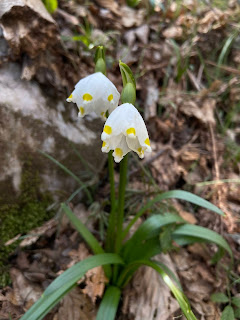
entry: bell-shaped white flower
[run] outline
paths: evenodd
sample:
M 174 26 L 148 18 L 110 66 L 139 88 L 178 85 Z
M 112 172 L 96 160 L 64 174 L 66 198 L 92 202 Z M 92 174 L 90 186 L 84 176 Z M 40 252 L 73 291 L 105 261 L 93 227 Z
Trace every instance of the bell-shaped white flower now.
M 114 150 L 113 154 L 115 162 L 120 162 L 127 153 L 132 150 L 137 153 L 140 158 L 143 158 L 145 152 L 151 152 L 150 142 L 146 126 L 143 119 L 137 109 L 131 104 L 126 103 L 119 106 L 111 113 L 106 122 L 102 133 L 101 138 L 103 142 L 102 147 L 102 152 L 109 152 L 110 150 Z
M 94 112 L 99 116 L 106 120 L 106 113 L 108 110 L 109 114 L 117 107 L 120 98 L 120 94 L 112 82 L 104 75 L 100 72 L 97 72 L 86 77 L 82 79 L 76 84 L 75 89 L 66 101 L 76 103 L 79 109 L 78 117 L 81 117 L 92 112 Z

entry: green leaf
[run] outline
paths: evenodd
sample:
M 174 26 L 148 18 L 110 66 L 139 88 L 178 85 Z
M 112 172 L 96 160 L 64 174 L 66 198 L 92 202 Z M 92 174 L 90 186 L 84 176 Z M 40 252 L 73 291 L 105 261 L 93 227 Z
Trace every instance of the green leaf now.
M 137 248 L 141 251 L 141 246 L 143 251 L 144 249 L 143 242 L 152 238 L 160 236 L 159 235 L 160 229 L 164 226 L 177 223 L 183 223 L 184 221 L 181 217 L 173 214 L 169 214 L 161 215 L 157 214 L 159 215 L 154 215 L 149 218 L 143 223 L 140 226 L 130 239 L 125 243 L 122 250 L 124 258 L 128 259 L 130 258 L 132 262 L 133 257 L 133 253 L 136 254 Z
M 83 238 L 95 254 L 105 253 L 104 252 L 104 251 L 97 239 L 94 236 L 88 229 L 81 221 L 82 220 L 78 219 L 68 206 L 66 204 L 62 204 L 61 207 L 64 211 L 69 219 Z M 105 273 L 108 278 L 110 278 L 111 274 L 111 270 L 110 266 L 105 266 L 104 269 Z
M 174 239 L 174 235 L 181 236 L 186 236 L 198 238 L 205 241 L 214 243 L 226 250 L 232 258 L 232 252 L 228 244 L 224 238 L 222 236 L 215 232 L 209 229 L 199 226 L 188 224 L 184 224 L 176 229 L 173 233 L 173 237 Z
M 232 320 L 236 319 L 234 317 L 234 313 L 233 308 L 229 305 L 225 307 L 223 311 L 221 316 L 221 320 Z
M 233 33 L 226 41 L 219 56 L 217 65 L 216 74 L 216 78 L 219 78 L 221 70 L 221 66 L 224 62 L 225 58 L 226 59 L 230 49 L 235 39 L 238 34 L 239 33 Z
M 124 260 L 127 263 L 133 262 L 133 261 L 141 259 L 149 259 L 154 256 L 162 252 L 162 249 L 160 245 L 159 238 L 160 237 L 156 237 L 147 240 L 142 243 L 137 243 L 134 248 L 132 247 L 123 254 Z
M 219 292 L 217 293 L 215 293 L 211 295 L 211 300 L 216 303 L 227 303 L 229 302 L 229 298 L 223 293 Z
M 113 286 L 109 286 L 111 287 L 108 287 L 104 295 L 100 305 L 99 311 L 98 311 L 96 320 L 114 320 L 117 310 L 121 295 L 121 290 L 117 287 Z
M 168 225 L 176 223 L 182 223 L 186 222 L 179 216 L 174 214 L 168 213 L 170 214 L 166 214 L 162 215 L 158 214 L 153 215 L 140 225 L 140 226 L 130 239 L 127 241 L 125 245 L 126 245 L 131 242 L 132 243 L 134 243 L 149 239 L 159 235 L 160 229 L 165 226 Z
M 64 211 L 69 219 L 75 227 L 80 234 L 84 239 L 95 254 L 104 253 L 104 251 L 97 239 L 94 236 L 81 221 L 81 220 L 76 217 L 75 215 L 67 205 L 63 203 L 61 206 L 61 207 Z
M 124 231 L 123 236 L 124 239 L 127 234 L 132 226 L 138 219 L 140 217 L 150 208 L 156 203 L 166 199 L 176 198 L 177 199 L 184 200 L 212 211 L 217 213 L 221 215 L 225 215 L 224 214 L 221 210 L 211 203 L 204 199 L 189 192 L 180 190 L 175 190 L 171 191 L 165 192 L 157 196 L 151 200 L 147 202 L 147 203 L 135 216 L 129 224 Z
M 67 270 L 53 281 L 45 291 L 42 296 L 21 318 L 21 320 L 40 320 L 60 301 L 63 296 L 73 288 L 80 279 L 84 276 L 87 271 L 91 269 L 102 265 L 117 264 L 123 264 L 122 258 L 115 254 L 111 254 L 105 253 L 103 254 L 95 255 L 77 263 L 73 266 Z
M 240 308 L 240 297 L 233 297 L 231 300 L 232 304 L 236 306 L 238 308 Z
M 238 308 L 234 310 L 234 314 L 237 319 L 240 319 L 240 308 Z
M 182 290 L 182 287 L 180 282 L 179 281 L 179 280 L 172 270 L 170 269 L 164 264 L 158 261 L 153 261 L 158 265 L 159 265 L 168 276 L 174 280 L 174 281 L 177 285 L 180 290 Z
M 204 242 L 206 241 L 200 238 L 181 235 L 179 235 L 173 234 L 172 237 L 175 242 L 180 246 L 184 246 L 193 244 L 195 243 L 199 243 Z
M 164 227 L 162 232 L 160 234 L 159 239 L 160 243 L 163 253 L 166 253 L 172 249 L 173 249 L 172 238 L 172 234 L 175 228 L 175 226 L 174 225 L 170 225 L 165 227 Z
M 52 14 L 58 7 L 58 1 L 56 0 L 44 0 L 44 4 L 49 13 Z
M 46 153 L 42 151 L 38 151 L 53 162 L 58 166 L 66 173 L 72 177 L 83 189 L 86 193 L 90 202 L 92 203 L 93 201 L 93 199 L 90 192 L 89 191 L 87 185 L 80 180 L 74 173 L 62 164 L 54 158 Z
M 164 281 L 170 289 L 177 300 L 187 320 L 197 320 L 191 309 L 190 305 L 187 298 L 186 297 L 181 290 L 177 287 L 175 285 L 172 281 L 169 276 L 158 263 L 148 260 L 138 260 L 140 261 L 136 261 L 131 264 L 126 266 L 121 275 L 119 279 L 119 283 L 117 284 L 125 283 L 122 280 L 126 278 L 125 276 L 129 273 L 130 268 L 135 268 L 135 270 L 137 266 L 145 265 L 150 267 L 157 271 L 160 274 Z

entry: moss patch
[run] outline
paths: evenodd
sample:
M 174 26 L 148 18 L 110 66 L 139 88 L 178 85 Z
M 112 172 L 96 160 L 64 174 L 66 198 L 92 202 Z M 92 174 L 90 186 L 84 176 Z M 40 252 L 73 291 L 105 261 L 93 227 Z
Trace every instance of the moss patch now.
M 7 263 L 9 255 L 16 249 L 18 242 L 16 242 L 11 245 L 6 247 L 4 244 L 18 234 L 24 234 L 41 225 L 45 221 L 52 217 L 53 213 L 46 210 L 52 200 L 49 193 L 41 193 L 39 189 L 39 184 L 40 182 L 38 172 L 34 167 L 31 160 L 29 160 L 24 162 L 22 173 L 20 191 L 21 189 L 20 196 L 17 197 L 15 203 L 6 203 L 6 199 L 0 199 L 0 287 L 8 284 L 10 280 L 8 273 L 8 267 Z

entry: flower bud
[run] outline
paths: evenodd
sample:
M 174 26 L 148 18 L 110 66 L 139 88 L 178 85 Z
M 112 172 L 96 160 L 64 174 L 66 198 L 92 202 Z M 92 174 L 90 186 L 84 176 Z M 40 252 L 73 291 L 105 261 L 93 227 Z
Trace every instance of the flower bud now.
M 133 105 L 135 105 L 134 104 L 136 100 L 136 90 L 133 84 L 129 82 L 128 82 L 123 89 L 121 95 L 121 100 L 123 104 L 125 103 L 129 103 Z
M 106 64 L 103 58 L 98 58 L 100 59 L 97 59 L 95 67 L 95 72 L 102 72 L 105 76 L 106 74 Z

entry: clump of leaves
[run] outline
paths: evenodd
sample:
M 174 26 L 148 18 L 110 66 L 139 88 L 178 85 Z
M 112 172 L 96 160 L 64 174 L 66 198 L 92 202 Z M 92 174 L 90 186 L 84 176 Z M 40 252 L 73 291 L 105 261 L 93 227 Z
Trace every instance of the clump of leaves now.
M 115 192 L 114 166 L 112 150 L 108 155 L 111 207 L 106 235 L 105 245 L 103 247 L 98 239 L 88 229 L 82 221 L 72 212 L 67 202 L 62 205 L 62 209 L 95 255 L 73 265 L 52 282 L 41 297 L 24 315 L 20 320 L 40 320 L 59 302 L 61 298 L 75 286 L 88 270 L 98 266 L 102 266 L 109 281 L 97 315 L 96 320 L 114 320 L 117 312 L 122 290 L 129 282 L 138 268 L 144 265 L 154 269 L 162 278 L 178 302 L 187 320 L 197 320 L 186 297 L 174 275 L 167 266 L 153 259 L 158 253 L 167 252 L 173 248 L 173 242 L 181 246 L 196 242 L 212 242 L 219 246 L 221 251 L 227 251 L 232 259 L 232 253 L 228 244 L 222 236 L 215 232 L 203 227 L 189 224 L 177 214 L 172 214 L 167 211 L 162 214 L 156 211 L 141 224 L 129 239 L 125 240 L 134 224 L 147 212 L 153 213 L 154 204 L 173 198 L 187 201 L 219 214 L 224 215 L 221 210 L 209 202 L 189 192 L 179 190 L 175 190 L 157 194 L 153 199 L 149 199 L 133 217 L 125 228 L 124 221 L 125 211 L 125 195 L 127 180 L 128 156 L 120 154 L 121 159 L 115 162 L 121 161 L 120 168 L 120 177 L 118 193 Z M 136 86 L 134 77 L 130 68 L 120 61 L 119 65 L 123 82 L 123 89 L 121 99 L 123 103 L 130 104 L 134 108 L 136 93 Z M 48 155 L 44 154 L 78 182 L 81 188 L 91 200 L 91 194 L 86 186 L 81 182 L 77 176 L 59 162 Z M 104 52 L 100 55 L 98 51 L 96 60 L 101 59 L 101 65 L 104 61 Z M 231 312 L 231 306 L 224 312 Z M 150 145 L 148 137 L 145 143 Z M 104 124 L 111 129 L 110 133 L 104 132 L 111 135 L 112 128 Z M 118 149 L 123 153 L 118 146 L 114 152 Z M 104 50 L 100 46 L 98 50 Z
M 240 319 L 240 297 L 234 296 L 235 297 L 228 296 L 225 294 L 220 292 L 216 292 L 218 293 L 214 293 L 211 297 L 211 300 L 216 303 L 221 304 L 225 304 L 221 317 L 221 320 L 234 320 L 235 318 Z

